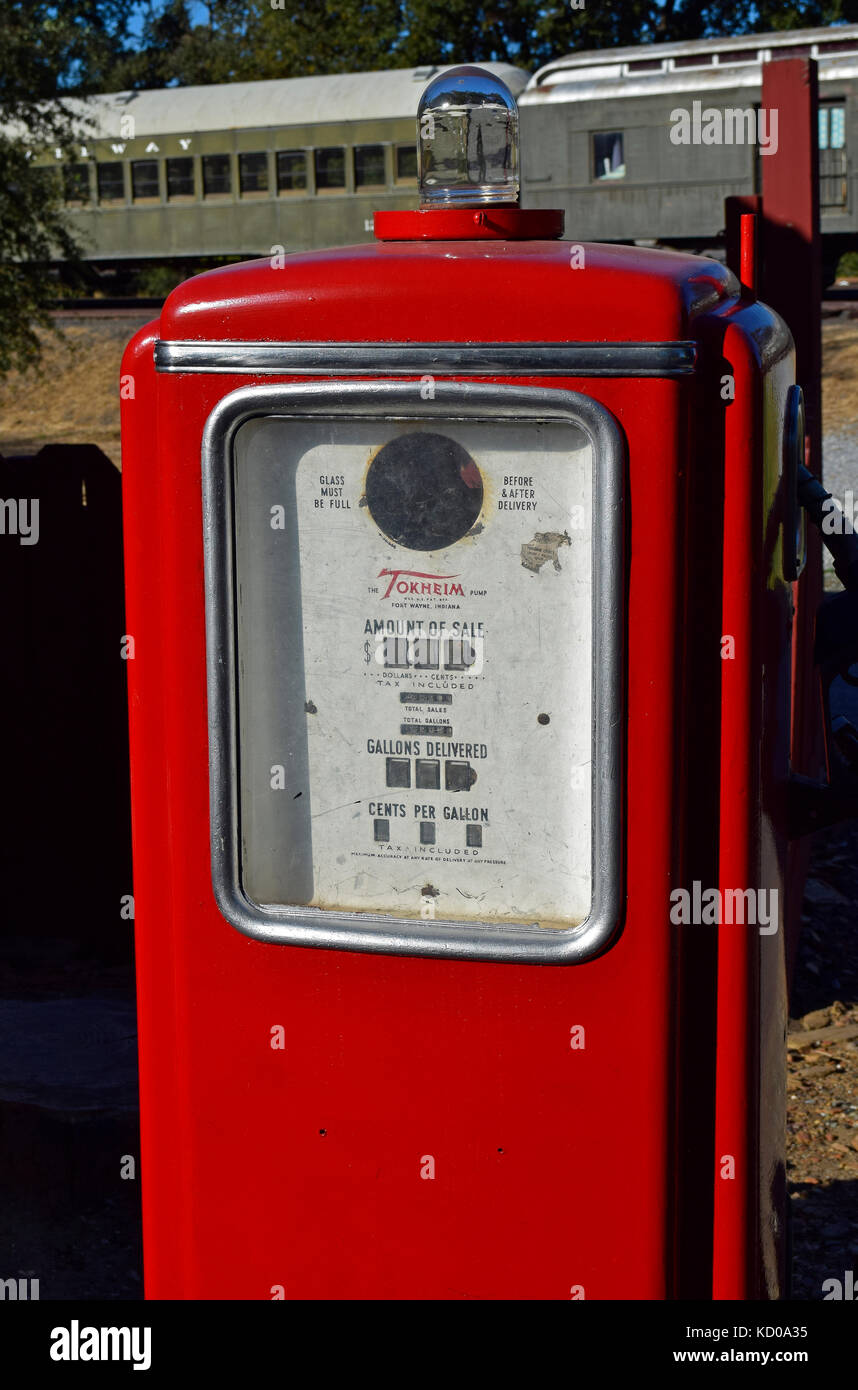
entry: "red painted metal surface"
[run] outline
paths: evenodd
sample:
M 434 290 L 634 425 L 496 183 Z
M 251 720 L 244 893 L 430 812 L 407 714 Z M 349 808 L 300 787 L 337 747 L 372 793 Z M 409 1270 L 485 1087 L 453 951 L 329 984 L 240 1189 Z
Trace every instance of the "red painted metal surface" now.
M 740 282 L 744 291 L 754 298 L 757 292 L 757 216 L 753 213 L 746 213 L 741 216 L 740 229 Z
M 751 346 L 743 339 L 731 344 L 732 330 L 727 331 L 724 347 L 736 384 L 736 396 L 726 416 L 724 535 L 726 553 L 723 569 L 723 633 L 735 642 L 735 656 L 722 664 L 721 801 L 732 813 L 722 820 L 719 848 L 719 886 L 723 889 L 757 885 L 756 860 L 760 795 L 754 751 L 760 734 L 754 718 L 758 652 L 757 611 L 748 601 L 749 580 L 758 568 L 755 553 L 760 519 L 759 478 L 750 474 L 741 451 L 736 459 L 736 439 L 760 439 L 759 408 L 754 381 Z M 746 930 L 731 929 L 719 927 L 717 993 L 717 1051 L 715 1107 L 713 1297 L 748 1298 L 749 1233 L 753 1228 L 753 1194 L 755 1179 L 753 1124 L 756 1102 L 753 1072 L 755 1013 L 751 996 L 755 942 Z
M 560 238 L 564 228 L 564 211 L 549 209 L 522 209 L 516 205 L 494 205 L 483 208 L 421 209 L 417 210 L 380 210 L 374 214 L 374 230 L 376 237 L 382 240 L 422 240 L 441 241 L 482 239 L 533 240 Z
M 670 922 L 670 891 L 702 873 L 710 886 L 745 872 L 748 887 L 781 871 L 772 828 L 782 798 L 776 749 L 758 780 L 749 692 L 766 690 L 766 717 L 789 721 L 763 662 L 761 615 L 769 585 L 783 586 L 758 544 L 779 504 L 750 485 L 764 446 L 765 378 L 787 359 L 760 358 L 753 342 L 777 339 L 766 310 L 738 299 L 736 282 L 717 264 L 666 252 L 586 246 L 586 269 L 574 268 L 564 242 L 470 241 L 384 244 L 289 257 L 281 270 L 260 261 L 196 277 L 171 295 L 157 324 L 136 335 L 122 365 L 136 389 L 123 403 L 124 470 L 131 702 L 145 1264 L 148 1297 L 270 1299 L 281 1286 L 287 1298 L 472 1299 L 665 1298 L 739 1288 L 768 1290 L 761 1200 L 746 1223 L 763 1149 L 782 1156 L 783 1132 L 758 1068 L 760 1012 L 750 992 L 753 971 L 783 972 L 776 950 L 761 963 L 755 934 L 738 939 Z M 600 959 L 572 967 L 496 965 L 318 951 L 262 944 L 239 935 L 216 909 L 210 879 L 200 438 L 208 413 L 227 392 L 271 375 L 155 375 L 152 336 L 169 340 L 255 342 L 699 342 L 698 373 L 686 379 L 533 378 L 515 383 L 574 389 L 599 400 L 619 421 L 629 451 L 624 910 L 620 938 Z M 742 1181 L 723 1196 L 712 1183 L 720 1145 L 736 1149 Z M 721 636 L 728 616 L 745 645 L 722 691 Z M 720 395 L 725 351 L 748 398 L 738 408 Z M 753 1083 L 762 1115 L 773 1115 L 771 1136 L 742 1113 Z M 722 543 L 717 507 L 726 480 L 725 518 L 741 532 Z M 570 1047 L 571 1029 L 584 1025 L 586 1048 Z M 271 1049 L 274 1026 L 285 1028 L 285 1049 Z M 426 1155 L 435 1158 L 435 1179 L 420 1177 Z
M 783 1253 L 773 1233 L 783 1223 L 785 1098 L 783 1041 L 787 1022 L 784 948 L 785 876 L 787 853 L 784 812 L 789 767 L 791 590 L 779 569 L 785 511 L 781 478 L 786 391 L 795 373 L 792 353 L 763 364 L 756 338 L 731 322 L 722 347 L 735 382 L 735 397 L 726 416 L 724 485 L 722 633 L 734 641 L 735 657 L 722 662 L 720 891 L 750 888 L 777 892 L 776 934 L 724 924 L 718 930 L 713 1277 L 713 1298 L 729 1300 L 776 1296 L 784 1284 Z M 748 308 L 747 317 L 763 326 L 767 316 L 756 306 Z M 756 466 L 748 467 L 747 442 L 752 440 Z
M 741 281 L 741 230 L 743 217 L 748 214 L 757 214 L 758 220 L 757 234 L 758 252 L 762 241 L 762 229 L 764 225 L 762 219 L 762 199 L 760 195 L 730 195 L 725 200 L 725 259 L 728 266 Z

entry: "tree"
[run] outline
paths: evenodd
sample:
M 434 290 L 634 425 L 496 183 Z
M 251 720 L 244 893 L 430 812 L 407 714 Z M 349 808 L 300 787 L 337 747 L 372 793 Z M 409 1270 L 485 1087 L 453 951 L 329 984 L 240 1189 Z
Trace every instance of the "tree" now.
M 251 0 L 243 52 L 238 67 L 241 77 L 247 80 L 257 77 L 298 76 L 376 70 L 410 65 L 410 58 L 402 51 L 403 7 L 399 0 L 317 0 L 314 5 L 306 7 L 284 1 L 281 9 L 259 0 Z
M 78 248 L 68 232 L 63 215 L 59 189 L 60 181 L 53 170 L 33 169 L 20 143 L 0 137 L 0 321 L 4 326 L 0 338 L 0 376 L 15 368 L 22 370 L 37 363 L 42 353 L 38 329 L 53 328 L 51 307 L 58 288 L 45 271 L 58 255 L 72 267 L 78 265 Z
M 789 28 L 821 26 L 858 17 L 858 0 L 627 0 L 615 5 L 582 4 L 578 9 L 573 0 L 492 0 L 484 5 L 470 0 L 405 0 L 403 7 L 403 36 L 397 52 L 411 63 L 501 60 L 531 68 L 573 51 L 636 45 L 649 42 L 672 42 Z
M 858 0 L 793 0 L 787 5 L 778 0 L 760 0 L 755 7 L 756 22 L 753 27 L 756 32 L 819 27 L 845 22 L 852 23 L 858 21 Z
M 312 0 L 212 0 L 204 6 L 204 19 L 194 22 L 199 9 L 187 0 L 150 0 L 138 52 L 115 65 L 112 82 L 136 87 L 246 80 L 465 62 L 506 61 L 530 69 L 571 51 L 826 25 L 858 19 L 858 0 L 625 0 L 615 5 L 598 5 L 585 0 L 542 0 Z
M 573 50 L 639 43 L 644 36 L 648 15 L 653 7 L 649 0 L 624 0 L 621 5 L 592 5 L 577 9 L 566 0 L 546 4 L 538 0 L 498 0 L 481 6 L 465 0 L 406 0 L 404 7 L 405 35 L 399 48 L 410 64 L 503 61 L 530 69 Z
M 216 0 L 207 7 L 206 21 L 194 23 L 190 0 L 149 0 L 143 20 L 140 36 L 135 48 L 122 53 L 110 73 L 110 86 L 104 90 L 156 89 L 172 85 L 199 85 L 236 80 L 236 61 L 244 47 L 244 35 L 249 5 L 238 0 Z
M 97 90 L 114 66 L 118 40 L 121 44 L 127 17 L 121 0 L 64 0 L 60 6 L 37 0 L 8 0 L 0 11 L 0 246 L 0 373 L 36 364 L 40 356 L 39 328 L 52 327 L 51 302 L 58 289 L 45 270 L 57 258 L 80 270 L 79 252 L 64 220 L 61 179 L 55 170 L 38 166 L 34 158 L 44 146 L 66 150 L 81 126 L 67 98 L 73 93 Z

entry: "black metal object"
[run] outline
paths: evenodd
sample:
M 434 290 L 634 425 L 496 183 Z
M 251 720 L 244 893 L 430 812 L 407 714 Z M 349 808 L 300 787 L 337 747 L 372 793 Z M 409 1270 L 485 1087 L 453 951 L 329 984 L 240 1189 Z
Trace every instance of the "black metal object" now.
M 834 560 L 834 569 L 845 591 L 825 598 L 817 610 L 813 658 L 818 669 L 823 710 L 828 778 L 825 782 L 793 773 L 790 779 L 789 832 L 794 838 L 858 815 L 858 730 L 844 717 L 832 721 L 830 703 L 831 686 L 838 677 L 854 687 L 858 681 L 851 668 L 858 663 L 858 537 L 854 533 L 851 519 L 844 518 L 840 507 L 822 485 L 803 465 L 798 469 L 798 497 Z
M 845 518 L 839 505 L 818 479 L 801 464 L 798 469 L 797 498 L 807 513 L 809 520 L 818 528 L 823 543 L 833 558 L 835 573 L 846 591 L 858 591 L 858 536 L 854 532 L 852 518 Z

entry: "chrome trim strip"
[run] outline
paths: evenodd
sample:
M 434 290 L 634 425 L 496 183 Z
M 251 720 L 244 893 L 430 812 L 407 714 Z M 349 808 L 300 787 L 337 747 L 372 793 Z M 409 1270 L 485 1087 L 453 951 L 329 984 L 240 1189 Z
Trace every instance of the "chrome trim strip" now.
M 445 343 L 420 345 L 411 343 L 225 342 L 155 341 L 154 360 L 158 373 L 273 373 L 285 375 L 410 375 L 428 373 L 481 375 L 677 377 L 694 373 L 697 346 L 693 341 L 609 343 Z
M 338 381 L 242 387 L 224 397 L 207 418 L 202 445 L 212 881 L 215 899 L 225 919 L 245 934 L 265 942 L 354 951 L 535 964 L 576 964 L 605 951 L 618 931 L 622 912 L 622 817 L 624 544 L 624 440 L 616 420 L 603 406 L 578 393 L 544 388 L 437 382 L 432 400 L 421 401 L 412 383 Z M 592 898 L 590 915 L 580 926 L 565 930 L 440 920 L 404 919 L 382 914 L 254 904 L 245 894 L 241 881 L 234 589 L 233 440 L 244 422 L 265 415 L 397 419 L 469 419 L 575 422 L 591 437 L 594 457 L 593 508 L 593 664 Z

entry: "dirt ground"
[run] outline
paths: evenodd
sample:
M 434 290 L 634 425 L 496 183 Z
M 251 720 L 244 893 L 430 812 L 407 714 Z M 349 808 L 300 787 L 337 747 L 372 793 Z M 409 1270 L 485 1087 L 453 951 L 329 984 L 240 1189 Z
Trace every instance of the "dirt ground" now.
M 56 322 L 62 336 L 44 335 L 44 357 L 39 374 L 14 374 L 0 384 L 0 453 L 7 455 L 35 453 L 45 443 L 96 443 L 115 464 L 120 467 L 119 379 L 122 350 L 137 330 L 156 316 L 155 311 L 146 310 L 132 314 L 106 311 L 84 315 L 65 315 Z
M 792 1202 L 793 1298 L 821 1300 L 823 1281 L 854 1267 L 858 1251 L 858 847 L 858 820 L 816 837 L 804 905 L 804 927 L 793 991 L 788 1049 L 788 1175 Z M 62 340 L 47 339 L 41 374 L 0 382 L 0 454 L 30 454 L 47 442 L 96 443 L 120 467 L 118 381 L 121 350 L 134 332 L 154 315 L 147 311 L 133 317 L 110 314 L 64 317 Z M 123 1196 L 91 1209 L 82 1207 L 67 1226 L 45 1215 L 42 1239 L 73 1251 L 72 1265 L 60 1257 L 56 1278 L 65 1296 L 135 1298 L 139 1292 L 139 1252 L 136 1208 Z M 823 411 L 827 463 L 840 486 L 858 486 L 858 319 L 843 316 L 823 323 L 824 360 Z M 101 1282 L 74 1275 L 82 1241 L 98 1244 L 109 1271 Z M 21 997 L 7 982 L 0 994 Z M 33 1214 L 33 1230 L 41 1230 L 42 1214 Z
M 825 320 L 822 327 L 824 363 L 823 390 L 823 424 L 826 433 L 834 433 L 845 429 L 858 430 L 858 320 L 843 315 Z

